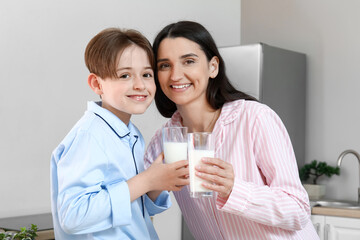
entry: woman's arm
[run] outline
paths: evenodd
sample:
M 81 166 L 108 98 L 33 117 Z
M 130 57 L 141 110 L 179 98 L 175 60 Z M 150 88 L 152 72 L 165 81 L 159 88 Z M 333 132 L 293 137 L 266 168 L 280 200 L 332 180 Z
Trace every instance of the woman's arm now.
M 289 230 L 300 230 L 309 222 L 310 210 L 308 196 L 299 179 L 296 159 L 290 139 L 286 129 L 281 120 L 273 110 L 266 108 L 257 117 L 253 128 L 251 132 L 251 137 L 253 141 L 253 154 L 260 172 L 264 180 L 264 186 L 260 186 L 251 182 L 247 182 L 239 180 L 235 182 L 238 191 L 235 193 L 238 199 L 241 196 L 246 197 L 242 199 L 244 209 L 244 214 L 248 218 L 267 225 L 279 227 Z
M 246 181 L 234 175 L 233 186 L 231 192 L 228 196 L 222 194 L 219 188 L 226 189 L 221 183 L 215 181 L 215 178 L 224 178 L 231 183 L 231 173 L 226 176 L 225 171 L 221 171 L 221 166 L 218 162 L 218 171 L 215 167 L 212 171 L 208 171 L 207 180 L 217 182 L 217 186 L 207 186 L 220 193 L 217 199 L 217 205 L 218 209 L 234 214 L 238 214 L 251 220 L 265 225 L 283 228 L 289 230 L 298 230 L 303 228 L 309 220 L 310 210 L 307 194 L 302 186 L 298 176 L 298 171 L 295 157 L 289 137 L 285 128 L 279 117 L 271 110 L 267 108 L 262 113 L 258 115 L 249 135 L 248 142 L 252 142 L 252 146 L 245 146 L 256 162 L 255 168 L 244 169 L 247 171 L 254 171 L 259 172 L 263 179 L 263 184 L 257 184 L 250 179 Z M 240 149 L 239 142 L 231 147 Z M 248 165 L 239 163 L 238 167 L 245 167 Z M 253 161 L 249 159 L 240 159 L 237 161 Z M 211 159 L 216 162 L 223 161 L 218 159 Z M 213 175 L 217 171 L 222 173 Z M 201 177 L 205 178 L 205 174 Z

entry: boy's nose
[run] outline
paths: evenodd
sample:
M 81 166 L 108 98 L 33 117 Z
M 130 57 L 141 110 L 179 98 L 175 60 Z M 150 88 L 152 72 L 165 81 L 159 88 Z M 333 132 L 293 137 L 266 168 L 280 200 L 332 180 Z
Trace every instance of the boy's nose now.
M 136 76 L 134 79 L 134 89 L 140 90 L 144 90 L 145 88 L 145 84 L 143 79 L 141 78 L 143 77 Z

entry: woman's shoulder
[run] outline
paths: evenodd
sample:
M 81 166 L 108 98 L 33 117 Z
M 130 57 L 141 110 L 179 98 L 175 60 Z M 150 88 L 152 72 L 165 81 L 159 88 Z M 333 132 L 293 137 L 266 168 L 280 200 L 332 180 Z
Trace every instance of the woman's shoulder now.
M 225 103 L 222 109 L 222 113 L 225 115 L 230 116 L 234 116 L 246 114 L 251 114 L 249 115 L 255 116 L 261 113 L 262 112 L 271 110 L 268 106 L 264 104 L 257 101 L 248 100 L 240 99 L 241 100 L 230 101 L 232 102 Z

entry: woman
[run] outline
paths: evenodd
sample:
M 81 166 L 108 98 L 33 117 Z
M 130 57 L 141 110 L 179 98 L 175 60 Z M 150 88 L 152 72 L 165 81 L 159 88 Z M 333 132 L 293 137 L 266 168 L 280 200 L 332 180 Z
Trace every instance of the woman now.
M 157 108 L 164 117 L 172 117 L 164 126 L 187 126 L 190 132 L 212 132 L 216 139 L 215 158 L 202 159 L 204 164 L 197 168 L 197 176 L 215 184 L 202 184 L 215 192 L 213 198 L 204 198 L 196 199 L 190 198 L 189 185 L 174 194 L 190 230 L 196 239 L 319 239 L 310 220 L 310 209 L 308 197 L 299 180 L 295 155 L 287 132 L 279 117 L 271 109 L 233 87 L 226 76 L 224 63 L 210 34 L 203 26 L 195 22 L 181 21 L 167 26 L 157 35 L 153 47 L 157 62 L 155 80 L 157 87 L 155 98 Z M 145 165 L 149 166 L 162 151 L 160 129 L 150 142 L 145 157 Z

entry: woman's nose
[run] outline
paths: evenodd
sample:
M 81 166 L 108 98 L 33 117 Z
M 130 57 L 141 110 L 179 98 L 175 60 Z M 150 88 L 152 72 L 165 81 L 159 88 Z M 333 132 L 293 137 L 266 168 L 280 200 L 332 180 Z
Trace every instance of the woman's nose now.
M 175 65 L 174 65 L 171 70 L 171 75 L 170 77 L 172 81 L 178 81 L 182 78 L 183 74 L 183 72 L 181 68 Z

